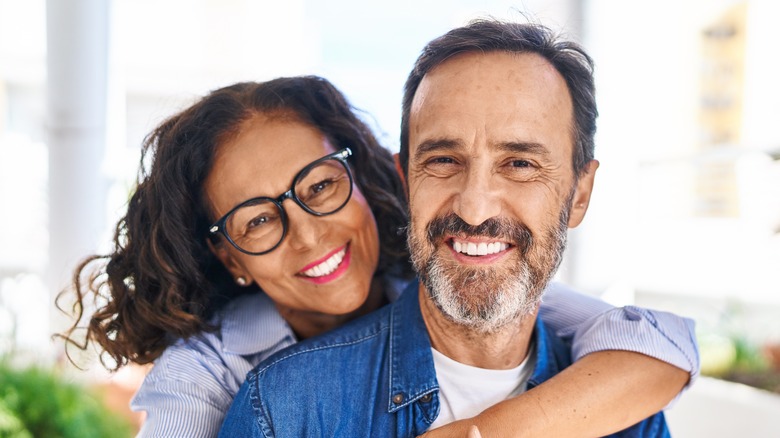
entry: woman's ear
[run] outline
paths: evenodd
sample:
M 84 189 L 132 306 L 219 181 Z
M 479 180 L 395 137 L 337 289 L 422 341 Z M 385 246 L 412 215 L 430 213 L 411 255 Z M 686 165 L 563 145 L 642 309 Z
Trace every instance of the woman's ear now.
M 588 208 L 591 197 L 594 181 L 596 171 L 600 163 L 596 160 L 591 160 L 586 166 L 585 170 L 580 174 L 577 182 L 569 213 L 568 228 L 576 228 L 583 220 Z
M 243 267 L 226 247 L 226 245 L 222 242 L 214 243 L 211 239 L 207 238 L 207 245 L 209 249 L 226 268 L 239 286 L 247 286 L 251 284 L 253 280 L 251 278 Z

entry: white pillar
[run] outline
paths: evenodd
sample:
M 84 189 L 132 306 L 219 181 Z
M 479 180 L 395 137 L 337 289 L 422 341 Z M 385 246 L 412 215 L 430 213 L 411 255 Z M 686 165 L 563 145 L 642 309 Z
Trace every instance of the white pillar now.
M 48 281 L 51 293 L 55 295 L 66 285 L 77 262 L 97 249 L 97 244 L 105 229 L 105 199 L 107 180 L 102 171 L 106 133 L 108 49 L 110 0 L 47 0 L 47 138 L 49 154 L 49 246 Z M 51 317 L 52 331 L 62 330 L 62 317 L 56 311 Z

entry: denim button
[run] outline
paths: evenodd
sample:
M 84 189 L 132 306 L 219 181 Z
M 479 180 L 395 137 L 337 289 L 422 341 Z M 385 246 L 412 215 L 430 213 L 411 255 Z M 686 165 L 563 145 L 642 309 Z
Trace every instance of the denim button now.
M 397 393 L 399 394 L 395 394 L 392 399 L 393 403 L 398 404 L 402 403 L 404 399 L 404 397 L 403 393 Z
M 428 393 L 428 394 L 423 395 L 420 399 L 421 402 L 426 403 L 430 402 L 432 399 L 432 393 Z

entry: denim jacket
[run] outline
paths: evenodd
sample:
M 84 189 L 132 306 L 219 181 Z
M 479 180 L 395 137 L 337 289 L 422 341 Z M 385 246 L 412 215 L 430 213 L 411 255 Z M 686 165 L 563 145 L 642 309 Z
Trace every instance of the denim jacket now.
M 219 437 L 413 437 L 426 431 L 439 413 L 438 387 L 429 338 L 419 307 L 418 284 L 415 280 L 395 303 L 322 336 L 299 343 L 274 355 L 250 372 L 230 408 Z M 535 369 L 528 383 L 528 389 L 535 387 L 570 365 L 570 346 L 547 330 L 537 318 L 534 336 L 537 351 Z M 662 412 L 612 436 L 619 437 L 668 437 L 669 433 Z

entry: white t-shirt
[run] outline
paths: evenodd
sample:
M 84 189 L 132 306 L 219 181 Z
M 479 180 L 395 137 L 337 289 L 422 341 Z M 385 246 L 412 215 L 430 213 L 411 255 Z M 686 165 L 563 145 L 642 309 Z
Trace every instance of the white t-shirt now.
M 433 358 L 439 390 L 440 413 L 429 429 L 437 428 L 457 420 L 473 417 L 493 405 L 524 392 L 535 363 L 536 348 L 532 345 L 527 356 L 520 365 L 512 369 L 498 370 L 480 368 L 460 363 L 448 357 L 432 348 Z

